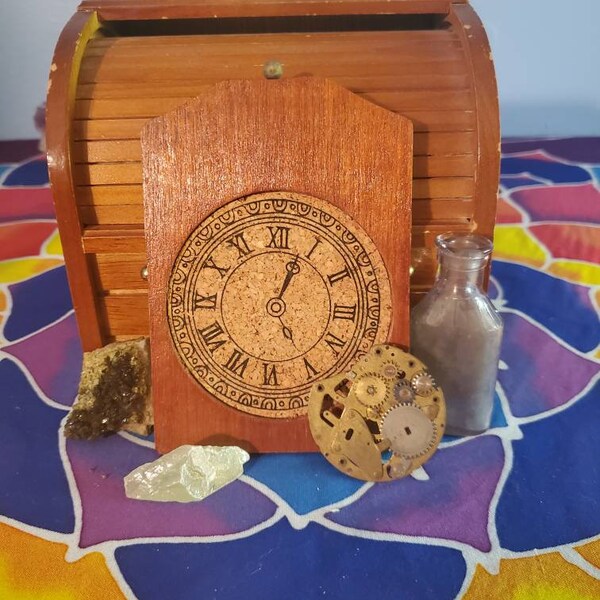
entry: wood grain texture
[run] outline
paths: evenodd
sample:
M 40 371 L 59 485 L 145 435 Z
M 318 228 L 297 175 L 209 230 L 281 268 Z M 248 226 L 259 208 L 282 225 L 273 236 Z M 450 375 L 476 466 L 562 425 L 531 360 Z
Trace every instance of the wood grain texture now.
M 325 199 L 354 218 L 372 239 L 384 259 L 392 287 L 393 312 L 390 340 L 407 344 L 409 288 L 412 127 L 409 120 L 366 102 L 330 81 L 305 79 L 275 81 L 248 81 L 219 83 L 207 94 L 167 115 L 149 122 L 142 132 L 144 175 L 145 223 L 148 234 L 150 323 L 157 448 L 163 453 L 183 443 L 205 442 L 215 434 L 255 451 L 286 451 L 315 450 L 305 417 L 287 420 L 262 418 L 240 413 L 213 399 L 190 378 L 173 350 L 165 308 L 169 277 L 180 247 L 197 225 L 219 207 L 235 199 L 257 192 L 287 190 Z
M 138 139 L 130 139 L 128 140 L 100 140 L 84 142 L 78 141 L 73 143 L 72 147 L 73 159 L 75 163 L 132 162 L 141 162 L 141 146 Z M 472 132 L 437 132 L 433 133 L 415 133 L 414 138 L 414 156 L 453 155 L 458 148 L 464 153 L 473 153 L 477 150 L 476 135 Z
M 74 164 L 72 169 L 75 183 L 79 186 L 96 186 L 116 184 L 123 185 L 142 184 L 142 162 L 120 162 L 118 163 L 106 163 Z M 413 166 L 415 179 L 442 178 L 455 178 L 472 177 L 476 164 L 476 156 L 472 154 L 459 154 L 444 156 L 414 156 Z
M 100 318 L 104 322 L 108 336 L 125 335 L 138 337 L 148 335 L 149 328 L 148 299 L 146 294 L 125 293 L 116 295 L 99 296 L 97 300 Z
M 139 139 L 141 130 L 148 118 L 117 118 L 113 119 L 100 119 L 96 120 L 84 119 L 73 120 L 73 139 L 78 140 L 130 140 Z M 475 111 L 454 111 L 432 112 L 419 110 L 421 111 L 411 111 L 403 115 L 412 120 L 415 132 L 471 132 L 475 130 Z M 456 151 L 460 152 L 460 146 L 456 146 Z
M 499 160 L 498 108 L 493 66 L 482 25 L 466 1 L 444 2 L 445 17 L 402 15 L 403 11 L 431 10 L 431 4 L 396 1 L 273 0 L 210 2 L 85 1 L 82 12 L 66 28 L 59 42 L 48 100 L 49 168 L 77 316 L 86 350 L 127 334 L 108 335 L 105 322 L 98 317 L 97 297 L 132 286 L 134 272 L 111 275 L 98 272 L 95 255 L 106 256 L 111 252 L 145 255 L 141 194 L 140 131 L 146 122 L 171 106 L 178 106 L 201 94 L 206 86 L 231 78 L 263 79 L 263 63 L 272 58 L 284 62 L 284 78 L 310 75 L 329 78 L 385 108 L 395 110 L 411 119 L 415 133 L 413 208 L 415 239 L 427 242 L 432 237 L 423 233 L 431 223 L 452 230 L 466 225 L 490 237 L 493 233 Z M 225 18 L 164 22 L 160 26 L 143 20 L 166 8 L 181 18 L 183 4 L 188 11 L 217 11 Z M 436 263 L 426 269 L 416 264 L 411 286 L 413 301 L 432 284 Z M 104 28 L 79 36 L 97 3 L 103 5 Z M 413 253 L 430 252 L 429 246 L 413 246 Z M 140 19 L 129 23 L 110 21 L 114 18 Z
M 72 176 L 71 135 L 74 103 L 80 64 L 88 41 L 98 29 L 99 24 L 95 14 L 78 13 L 72 17 L 59 38 L 53 58 L 48 86 L 46 124 L 46 139 L 49 176 L 66 265 L 70 289 L 84 352 L 93 349 L 103 344 L 101 327 L 97 317 L 94 291 L 87 262 L 81 246 L 82 225 L 79 220 Z
M 116 0 L 83 0 L 78 10 L 97 10 L 101 17 L 108 20 L 141 19 L 179 19 L 202 18 L 253 17 L 294 16 L 370 14 L 448 14 L 451 0 L 270 0 L 257 0 L 250 2 L 243 0 Z

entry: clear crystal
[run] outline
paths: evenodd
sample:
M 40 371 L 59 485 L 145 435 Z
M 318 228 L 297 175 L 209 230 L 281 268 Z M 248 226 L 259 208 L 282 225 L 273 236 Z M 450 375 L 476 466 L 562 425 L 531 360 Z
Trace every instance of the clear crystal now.
M 229 447 L 201 446 L 184 445 L 150 463 L 142 465 L 124 477 L 126 497 L 141 500 L 187 502 L 201 500 L 243 475 L 243 464 L 249 460 L 249 454 L 241 448 L 233 446 Z

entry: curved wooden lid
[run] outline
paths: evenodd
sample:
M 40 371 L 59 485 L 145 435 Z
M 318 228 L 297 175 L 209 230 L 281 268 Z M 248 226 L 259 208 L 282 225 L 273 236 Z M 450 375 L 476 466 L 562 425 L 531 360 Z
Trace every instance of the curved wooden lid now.
M 252 17 L 316 16 L 320 15 L 427 14 L 449 14 L 452 0 L 262 0 L 249 1 L 244 0 L 83 0 L 79 7 L 80 11 L 97 11 L 104 20 L 128 20 Z

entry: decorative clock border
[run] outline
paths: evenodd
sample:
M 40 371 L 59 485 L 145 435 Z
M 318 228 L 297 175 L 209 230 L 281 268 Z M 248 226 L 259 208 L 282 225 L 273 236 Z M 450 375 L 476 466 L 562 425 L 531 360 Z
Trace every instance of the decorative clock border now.
M 211 394 L 228 405 L 247 413 L 270 418 L 290 418 L 305 414 L 311 382 L 297 386 L 291 394 L 289 389 L 279 394 L 270 389 L 269 396 L 260 395 L 260 388 L 239 383 L 237 389 L 222 379 L 218 379 L 195 348 L 203 347 L 194 325 L 185 318 L 186 295 L 192 293 L 202 257 L 209 257 L 220 242 L 219 234 L 236 223 L 243 227 L 248 221 L 252 224 L 260 217 L 275 223 L 278 215 L 288 224 L 290 217 L 300 219 L 299 225 L 318 234 L 325 228 L 330 235 L 327 240 L 335 245 L 349 266 L 352 278 L 360 277 L 364 285 L 356 285 L 358 291 L 366 289 L 364 313 L 368 320 L 361 335 L 354 335 L 347 349 L 342 363 L 319 376 L 326 377 L 347 368 L 366 353 L 374 344 L 386 341 L 391 321 L 391 293 L 388 274 L 380 254 L 369 236 L 355 220 L 329 202 L 294 192 L 269 192 L 242 197 L 219 208 L 203 221 L 187 238 L 174 262 L 167 295 L 167 312 L 170 332 L 177 354 L 191 376 Z M 361 241 L 351 232 L 350 227 L 360 233 Z

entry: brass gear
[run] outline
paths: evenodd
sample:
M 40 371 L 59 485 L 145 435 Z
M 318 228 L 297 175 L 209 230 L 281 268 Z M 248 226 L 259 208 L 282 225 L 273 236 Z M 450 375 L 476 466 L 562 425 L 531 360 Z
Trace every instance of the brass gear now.
M 433 377 L 427 370 L 423 370 L 414 374 L 411 380 L 411 385 L 415 393 L 423 397 L 427 397 L 434 393 L 434 391 L 438 388 Z
M 426 454 L 436 445 L 437 435 L 437 427 L 415 403 L 399 403 L 388 410 L 383 416 L 380 423 L 380 429 L 382 437 L 389 441 L 391 449 L 396 456 L 413 459 L 417 458 Z
M 386 379 L 391 380 L 403 379 L 405 376 L 405 372 L 397 363 L 393 362 L 388 362 L 381 367 L 381 373 Z
M 373 408 L 378 406 L 385 402 L 389 395 L 389 391 L 388 384 L 382 376 L 376 373 L 368 373 L 356 378 L 352 385 L 352 389 L 358 401 L 365 406 Z

